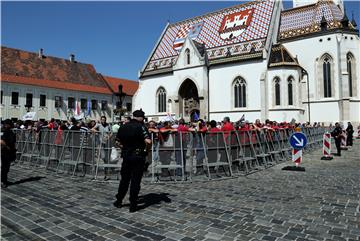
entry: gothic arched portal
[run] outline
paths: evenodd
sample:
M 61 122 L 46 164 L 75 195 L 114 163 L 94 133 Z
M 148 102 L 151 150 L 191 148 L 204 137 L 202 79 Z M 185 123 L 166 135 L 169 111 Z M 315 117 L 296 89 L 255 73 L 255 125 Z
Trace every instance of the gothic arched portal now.
M 200 115 L 200 103 L 199 99 L 198 90 L 195 84 L 192 80 L 188 79 L 186 79 L 181 85 L 179 89 L 178 96 L 179 94 L 179 114 L 184 118 L 189 120 L 193 120 L 195 115 L 193 114 L 196 113 L 199 117 Z

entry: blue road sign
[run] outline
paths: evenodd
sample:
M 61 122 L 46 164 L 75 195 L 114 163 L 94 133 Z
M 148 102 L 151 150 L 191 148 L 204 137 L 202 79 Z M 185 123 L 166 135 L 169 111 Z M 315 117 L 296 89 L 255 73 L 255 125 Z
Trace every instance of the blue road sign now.
M 307 139 L 304 133 L 298 132 L 296 132 L 292 134 L 289 139 L 290 144 L 294 149 L 298 149 L 298 150 L 302 149 L 306 146 L 307 142 Z

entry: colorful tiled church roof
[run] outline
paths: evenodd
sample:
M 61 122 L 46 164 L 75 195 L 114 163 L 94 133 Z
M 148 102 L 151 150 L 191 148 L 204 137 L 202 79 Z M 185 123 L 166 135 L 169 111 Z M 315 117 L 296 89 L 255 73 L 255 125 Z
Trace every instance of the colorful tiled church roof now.
M 282 40 L 302 36 L 313 33 L 321 31 L 321 22 L 324 16 L 327 24 L 327 29 L 335 29 L 341 27 L 341 21 L 343 18 L 343 14 L 339 7 L 331 0 L 319 0 L 317 3 L 300 7 L 282 11 L 281 16 L 281 20 L 279 34 L 279 40 Z M 351 24 L 349 27 L 354 28 Z
M 172 66 L 176 61 L 182 46 L 186 38 L 189 38 L 196 42 L 205 46 L 208 58 L 210 61 L 225 57 L 230 50 L 231 56 L 248 54 L 253 51 L 260 52 L 264 49 L 270 25 L 272 14 L 274 9 L 275 1 L 267 0 L 260 0 L 239 5 L 176 23 L 167 25 L 158 43 L 145 66 L 145 71 L 150 71 L 168 68 Z

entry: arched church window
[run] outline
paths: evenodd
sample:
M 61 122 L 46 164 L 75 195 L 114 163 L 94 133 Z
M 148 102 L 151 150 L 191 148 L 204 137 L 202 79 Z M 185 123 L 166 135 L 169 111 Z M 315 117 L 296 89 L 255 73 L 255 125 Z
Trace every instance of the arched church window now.
M 293 105 L 293 77 L 290 76 L 288 79 L 288 105 Z
M 243 78 L 239 77 L 237 77 L 234 82 L 233 86 L 234 90 L 234 97 L 235 102 L 234 104 L 235 108 L 247 107 L 246 106 L 246 82 Z
M 280 88 L 280 80 L 277 76 L 274 80 L 275 97 L 275 105 L 278 106 L 281 104 L 281 98 L 280 93 L 281 95 Z
M 331 66 L 332 60 L 330 56 L 325 56 L 323 59 L 322 68 L 323 66 L 323 80 L 324 96 L 325 98 L 330 97 L 332 97 L 331 82 Z
M 354 56 L 350 53 L 348 53 L 347 56 L 347 64 L 348 78 L 349 96 L 352 97 L 354 93 L 353 92 L 353 85 L 354 75 L 353 70 L 354 70 L 353 66 L 355 66 L 354 63 Z
M 186 56 L 186 62 L 188 66 L 190 63 L 190 50 L 188 49 L 185 50 Z
M 166 93 L 165 89 L 161 87 L 162 88 L 159 88 L 157 92 L 158 104 L 158 112 L 166 112 Z

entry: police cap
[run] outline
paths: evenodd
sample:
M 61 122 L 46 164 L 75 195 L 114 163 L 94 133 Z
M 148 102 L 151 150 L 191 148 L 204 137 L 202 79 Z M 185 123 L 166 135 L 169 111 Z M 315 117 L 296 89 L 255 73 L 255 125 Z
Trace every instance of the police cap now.
M 145 118 L 145 114 L 141 109 L 139 110 L 135 110 L 133 113 L 133 117 L 140 117 Z

